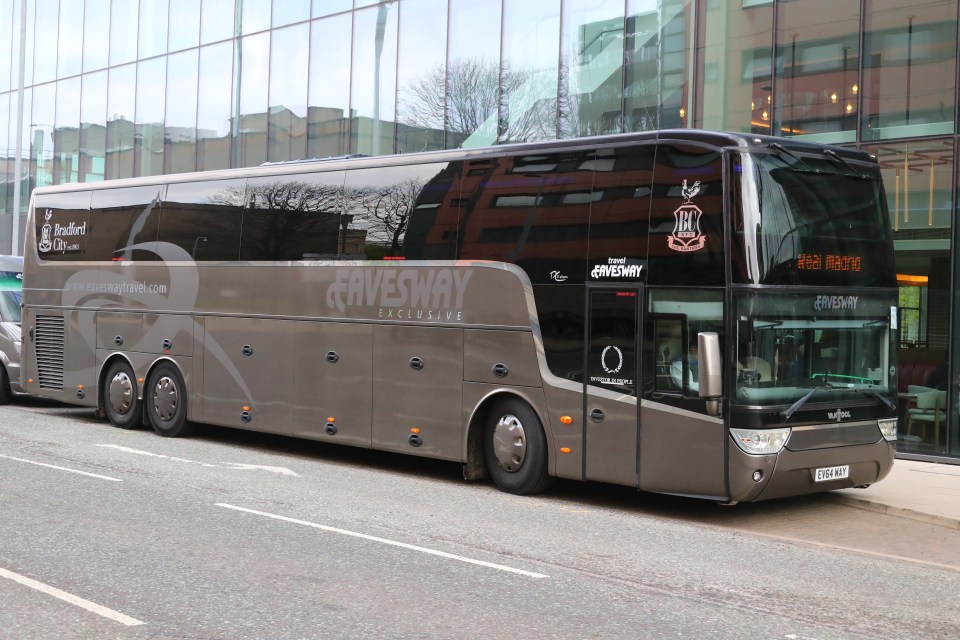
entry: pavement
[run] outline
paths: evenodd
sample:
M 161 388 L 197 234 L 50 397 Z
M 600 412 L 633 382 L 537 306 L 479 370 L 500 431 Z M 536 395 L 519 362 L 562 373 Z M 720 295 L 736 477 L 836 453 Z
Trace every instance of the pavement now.
M 871 511 L 907 518 L 960 531 L 960 465 L 897 459 L 887 477 L 865 489 L 850 489 L 836 490 L 822 495 L 827 500 Z

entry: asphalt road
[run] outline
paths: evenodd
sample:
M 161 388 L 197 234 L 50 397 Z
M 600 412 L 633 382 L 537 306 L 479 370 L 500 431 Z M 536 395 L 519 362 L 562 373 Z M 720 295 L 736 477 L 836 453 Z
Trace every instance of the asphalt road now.
M 463 482 L 459 465 L 225 429 L 207 428 L 191 439 L 163 439 L 147 430 L 122 431 L 94 418 L 91 412 L 25 399 L 0 411 L 0 638 L 445 638 L 484 637 L 551 638 L 960 638 L 960 532 L 807 498 L 731 507 L 601 485 L 560 482 L 546 495 L 523 498 L 500 493 L 489 484 Z

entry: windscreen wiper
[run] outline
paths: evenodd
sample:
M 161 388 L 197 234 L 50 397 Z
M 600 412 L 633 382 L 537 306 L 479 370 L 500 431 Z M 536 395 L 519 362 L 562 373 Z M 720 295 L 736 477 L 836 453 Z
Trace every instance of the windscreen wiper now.
M 828 381 L 824 381 L 823 384 L 814 387 L 804 396 L 795 402 L 790 407 L 778 413 L 784 420 L 788 420 L 798 410 L 818 391 L 822 391 L 834 389 L 840 387 Z
M 881 401 L 881 402 L 888 410 L 893 411 L 896 409 L 896 404 L 888 398 L 882 395 L 875 389 L 871 387 L 866 389 L 863 389 L 854 387 L 854 391 L 863 395 L 869 394 Z
M 795 166 L 790 166 L 790 170 L 806 173 L 811 173 L 818 174 L 823 173 L 819 170 L 811 167 L 799 156 L 789 150 L 780 143 L 772 143 L 768 146 L 776 151 L 777 151 L 779 156 L 788 156 L 792 158 L 800 165 L 802 165 L 802 169 L 799 169 Z
M 852 173 L 847 175 L 854 178 L 863 179 L 869 179 L 869 176 L 857 171 L 857 169 L 837 153 L 831 149 L 825 149 L 821 152 L 826 156 Z

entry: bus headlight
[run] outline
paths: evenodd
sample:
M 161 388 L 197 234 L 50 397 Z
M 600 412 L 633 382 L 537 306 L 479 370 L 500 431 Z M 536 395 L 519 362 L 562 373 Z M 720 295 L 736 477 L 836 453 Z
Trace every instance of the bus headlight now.
M 887 419 L 878 419 L 878 425 L 884 439 L 888 441 L 895 441 L 897 438 L 897 426 L 898 420 L 895 418 L 891 418 Z
M 782 428 L 761 430 L 732 428 L 730 431 L 736 444 L 746 453 L 756 455 L 776 454 L 783 448 L 791 432 L 791 428 Z

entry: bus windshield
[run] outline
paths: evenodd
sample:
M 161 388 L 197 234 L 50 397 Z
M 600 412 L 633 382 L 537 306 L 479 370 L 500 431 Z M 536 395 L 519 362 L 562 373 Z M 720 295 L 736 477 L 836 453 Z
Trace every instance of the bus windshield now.
M 803 397 L 815 387 L 821 386 L 824 393 L 811 397 L 811 403 L 829 397 L 832 401 L 840 391 L 855 401 L 855 394 L 876 402 L 876 394 L 889 398 L 895 394 L 895 381 L 890 370 L 891 356 L 895 348 L 896 301 L 893 295 L 861 294 L 855 292 L 812 294 L 743 292 L 735 296 L 737 324 L 736 356 L 737 368 L 734 404 L 764 406 L 790 404 Z
M 21 307 L 22 295 L 21 291 L 22 281 L 20 273 L 8 272 L 0 272 L 0 320 L 17 323 L 21 322 Z
M 828 156 L 819 150 L 817 154 L 776 146 L 772 153 L 743 154 L 739 168 L 743 195 L 735 215 L 735 237 L 742 243 L 743 269 L 734 269 L 734 279 L 749 284 L 892 286 L 895 279 L 885 200 L 880 176 L 875 165 L 865 163 L 855 156 L 846 159 L 831 150 Z

